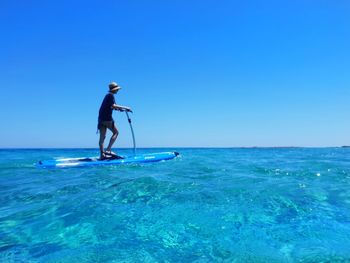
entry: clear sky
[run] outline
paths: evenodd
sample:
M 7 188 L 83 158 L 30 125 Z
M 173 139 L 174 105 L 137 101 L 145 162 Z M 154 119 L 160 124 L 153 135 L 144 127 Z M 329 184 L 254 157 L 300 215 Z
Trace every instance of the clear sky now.
M 346 0 L 240 1 L 190 1 L 186 0 L 172 1 L 19 1 L 0 1 L 0 79 L 1 83 L 0 108 L 0 147 L 97 147 L 98 139 L 96 132 L 98 109 L 111 80 L 118 82 L 123 88 L 116 97 L 118 104 L 130 106 L 134 111 L 132 117 L 138 146 L 148 147 L 171 146 L 213 146 L 224 147 L 247 146 L 334 146 L 350 144 L 350 3 Z M 125 147 L 131 146 L 131 136 L 124 113 L 114 112 L 120 133 L 116 146 Z

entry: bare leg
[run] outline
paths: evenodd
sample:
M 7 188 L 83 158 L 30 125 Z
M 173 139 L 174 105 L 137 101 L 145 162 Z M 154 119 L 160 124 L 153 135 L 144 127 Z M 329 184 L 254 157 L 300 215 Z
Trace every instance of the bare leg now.
M 104 155 L 104 141 L 106 136 L 107 128 L 104 126 L 103 125 L 100 129 L 100 136 L 99 143 L 100 153 L 100 157 L 101 159 Z
M 107 151 L 111 151 L 111 149 L 118 136 L 119 133 L 117 128 L 116 127 L 114 123 L 113 126 L 114 127 L 109 127 L 109 128 L 112 132 L 113 134 L 111 138 L 108 146 L 106 150 Z

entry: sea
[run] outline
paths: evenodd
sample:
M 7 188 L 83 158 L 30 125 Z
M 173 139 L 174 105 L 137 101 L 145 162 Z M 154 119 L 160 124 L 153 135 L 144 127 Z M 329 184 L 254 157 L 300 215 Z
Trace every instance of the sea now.
M 66 157 L 89 157 L 98 155 L 98 149 L 0 149 L 0 262 L 80 262 L 206 262 L 350 262 L 350 148 L 200 148 L 138 149 L 137 154 L 166 151 L 177 151 L 181 154 L 174 159 L 155 163 L 52 169 L 37 168 L 36 164 L 41 160 Z M 131 155 L 133 149 L 117 149 L 118 154 Z

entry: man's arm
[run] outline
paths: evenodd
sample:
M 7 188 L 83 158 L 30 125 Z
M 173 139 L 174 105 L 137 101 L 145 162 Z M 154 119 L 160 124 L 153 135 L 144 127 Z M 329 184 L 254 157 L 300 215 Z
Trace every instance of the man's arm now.
M 112 107 L 114 110 L 123 111 L 127 111 L 132 112 L 131 108 L 128 107 L 115 104 L 113 104 Z

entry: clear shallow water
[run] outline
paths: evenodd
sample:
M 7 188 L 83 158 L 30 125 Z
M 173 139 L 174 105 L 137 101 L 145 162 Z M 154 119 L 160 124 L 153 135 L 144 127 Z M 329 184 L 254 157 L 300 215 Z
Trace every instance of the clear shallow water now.
M 181 152 L 180 158 L 169 161 L 151 164 L 78 168 L 55 170 L 38 169 L 33 165 L 39 160 L 60 157 L 96 156 L 97 150 L 0 150 L 0 262 L 202 262 L 350 262 L 350 149 L 340 148 L 316 149 L 290 149 L 171 149 Z M 139 153 L 161 151 L 165 149 L 140 149 Z M 121 154 L 131 153 L 131 150 L 122 150 Z

